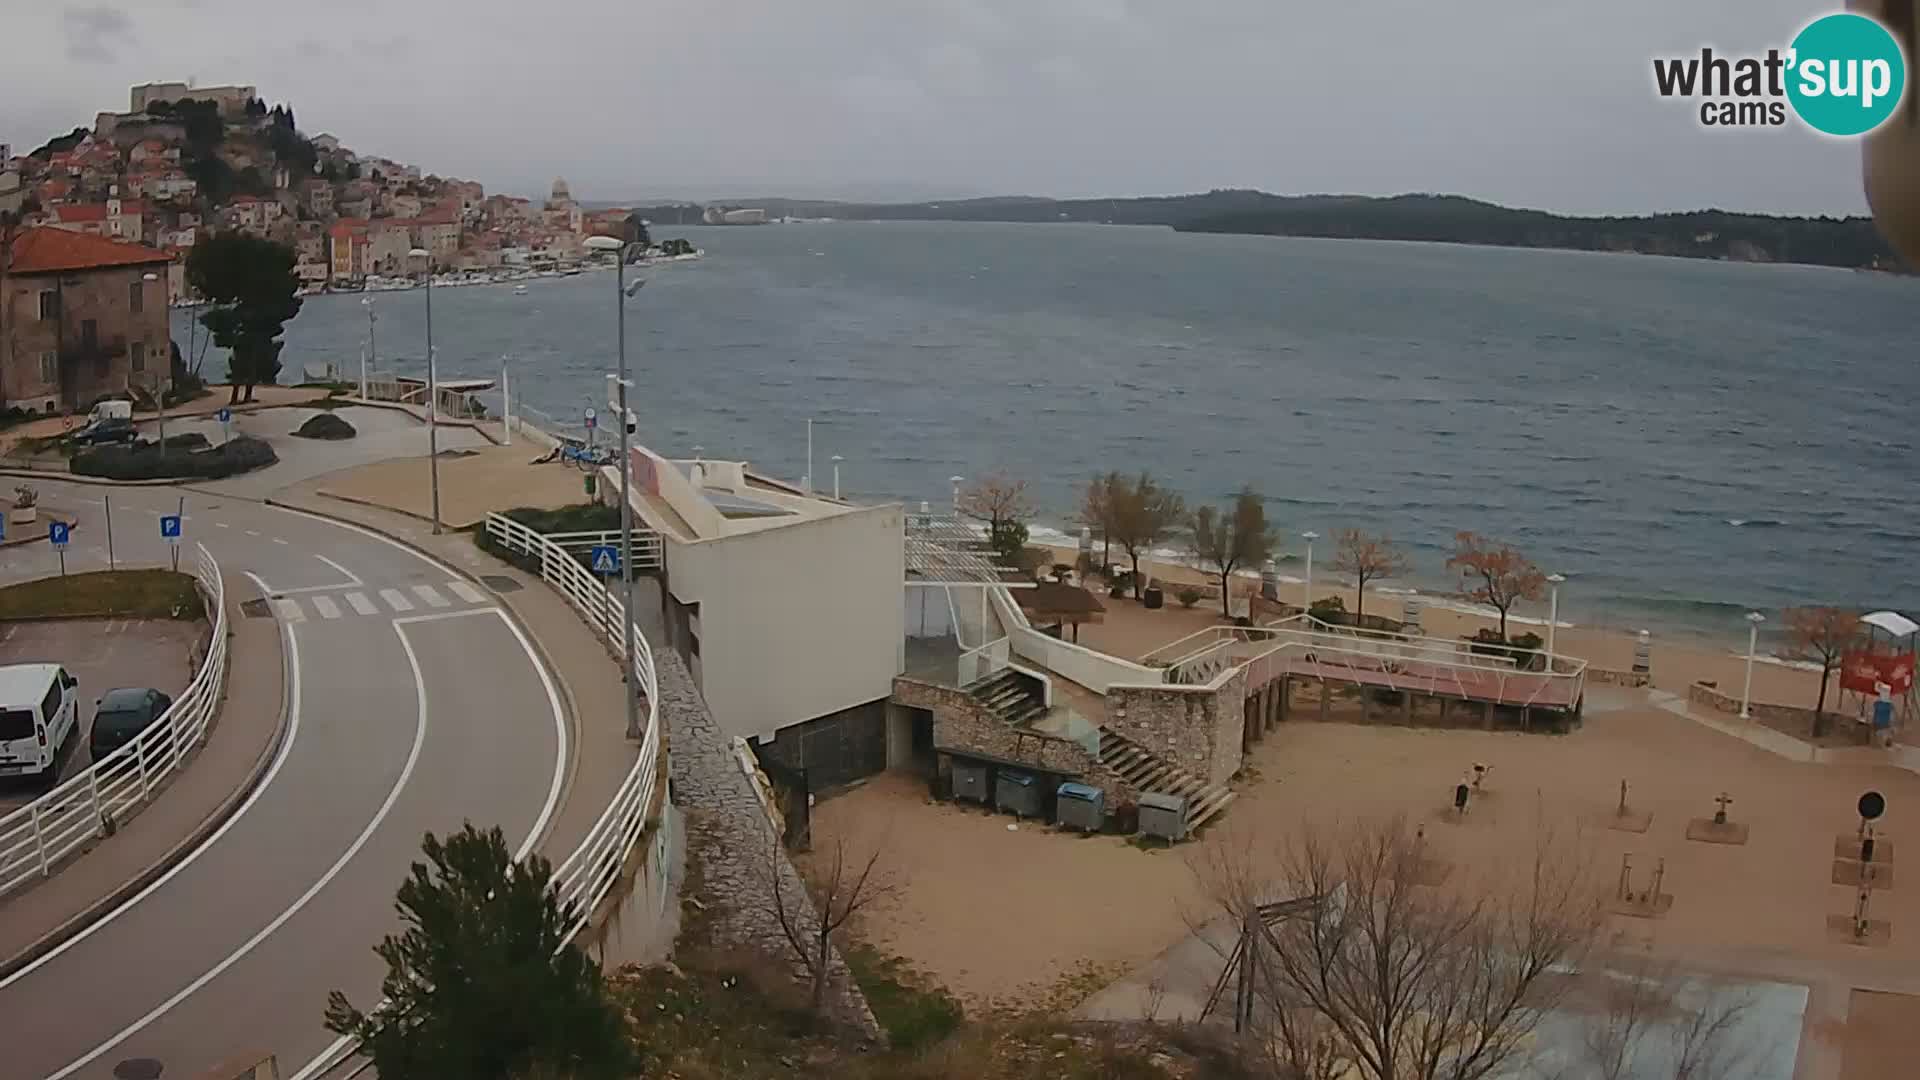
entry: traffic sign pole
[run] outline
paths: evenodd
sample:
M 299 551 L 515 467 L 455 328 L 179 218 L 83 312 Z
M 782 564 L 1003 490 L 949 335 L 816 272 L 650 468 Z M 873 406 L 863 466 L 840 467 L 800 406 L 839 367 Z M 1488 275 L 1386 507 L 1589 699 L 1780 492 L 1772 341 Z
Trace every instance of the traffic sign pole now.
M 112 517 L 110 495 L 103 494 L 103 505 L 106 529 L 107 549 L 109 557 L 109 567 L 111 573 L 115 568 L 115 560 L 112 527 Z

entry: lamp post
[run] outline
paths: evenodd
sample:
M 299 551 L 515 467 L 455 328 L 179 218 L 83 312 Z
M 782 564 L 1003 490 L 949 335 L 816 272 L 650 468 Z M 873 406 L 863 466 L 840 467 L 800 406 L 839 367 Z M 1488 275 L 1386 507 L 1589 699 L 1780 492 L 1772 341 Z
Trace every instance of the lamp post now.
M 373 297 L 363 297 L 359 303 L 365 309 L 368 321 L 367 344 L 361 355 L 360 397 L 364 400 L 368 400 L 368 370 L 370 362 L 377 364 L 375 328 L 376 318 Z
M 625 302 L 644 286 L 646 279 L 637 279 L 630 288 L 623 278 L 629 244 L 615 237 L 595 236 L 585 240 L 591 250 L 613 252 L 616 265 L 617 367 L 616 375 L 618 422 L 620 431 L 621 553 L 623 636 L 627 689 L 626 695 L 627 736 L 636 739 L 644 737 L 639 721 L 635 682 L 636 678 L 632 559 L 632 516 L 630 448 L 631 426 L 627 395 L 630 386 L 625 347 Z
M 965 478 L 959 475 L 953 475 L 949 479 L 952 490 L 952 500 L 953 512 L 956 518 L 960 515 L 960 490 Z
M 808 418 L 806 422 L 806 470 L 802 485 L 806 494 L 811 495 L 814 489 L 814 465 L 813 418 Z
M 1312 592 L 1313 544 L 1319 537 L 1319 533 L 1312 531 L 1307 531 L 1300 534 L 1306 543 L 1305 580 L 1305 600 L 1303 607 L 1310 611 L 1313 598 Z
M 163 371 L 156 379 L 156 404 L 158 415 L 159 456 L 164 459 L 166 447 L 164 424 L 166 409 L 165 399 L 171 366 L 171 348 L 167 355 L 157 361 L 163 366 Z M 161 281 L 159 275 L 147 271 L 141 278 L 143 285 Z M 170 312 L 170 297 L 163 296 L 163 310 Z
M 1750 630 L 1740 717 L 1744 720 L 1750 719 L 1751 686 L 1757 643 L 1757 633 L 1759 625 L 1765 621 L 1764 615 L 1756 611 L 1746 615 Z
M 1546 580 L 1551 586 L 1550 608 L 1547 641 L 1547 670 L 1551 673 L 1554 656 L 1555 633 L 1557 626 L 1557 604 L 1558 588 L 1566 579 L 1562 574 L 1555 573 L 1547 575 Z
M 410 249 L 409 257 L 426 260 L 426 305 L 425 320 L 428 376 L 428 410 L 432 521 L 432 531 L 436 536 L 442 532 L 437 462 L 437 372 L 432 330 L 431 299 L 433 284 L 433 270 L 430 252 L 422 248 Z

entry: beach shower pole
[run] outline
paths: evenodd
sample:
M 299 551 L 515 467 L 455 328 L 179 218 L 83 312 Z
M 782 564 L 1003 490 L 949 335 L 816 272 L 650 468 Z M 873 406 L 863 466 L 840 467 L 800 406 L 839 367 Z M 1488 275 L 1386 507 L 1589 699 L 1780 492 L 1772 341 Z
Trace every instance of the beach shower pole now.
M 1765 616 L 1754 610 L 1745 615 L 1750 627 L 1749 644 L 1747 655 L 1740 718 L 1744 720 L 1750 719 L 1751 686 L 1757 643 L 1757 631 Z
M 432 533 L 437 536 L 442 532 L 438 475 L 437 436 L 437 386 L 435 353 L 432 336 L 431 299 L 433 284 L 433 268 L 430 252 L 422 248 L 414 248 L 409 253 L 409 257 L 425 259 L 426 265 L 426 339 L 428 374 L 428 411 Z
M 367 378 L 368 364 L 370 359 L 377 363 L 375 328 L 376 319 L 373 297 L 362 297 L 361 304 L 367 313 L 368 323 L 368 331 L 367 344 L 362 353 L 360 393 L 363 400 L 368 400 L 368 382 Z
M 1305 599 L 1302 607 L 1310 611 L 1313 599 L 1312 592 L 1313 542 L 1319 538 L 1319 533 L 1312 531 L 1307 531 L 1300 534 L 1306 543 L 1305 580 Z
M 1558 588 L 1565 580 L 1563 575 L 1555 573 L 1547 576 L 1546 580 L 1551 587 L 1550 612 L 1546 645 L 1547 657 L 1547 672 L 1552 673 L 1557 623 L 1557 608 Z
M 960 488 L 965 478 L 955 474 L 949 478 L 952 489 L 952 505 L 954 516 L 958 518 L 960 511 Z
M 841 484 L 840 469 L 841 463 L 844 459 L 842 455 L 836 454 L 831 457 L 833 472 L 833 496 L 836 501 L 841 500 Z

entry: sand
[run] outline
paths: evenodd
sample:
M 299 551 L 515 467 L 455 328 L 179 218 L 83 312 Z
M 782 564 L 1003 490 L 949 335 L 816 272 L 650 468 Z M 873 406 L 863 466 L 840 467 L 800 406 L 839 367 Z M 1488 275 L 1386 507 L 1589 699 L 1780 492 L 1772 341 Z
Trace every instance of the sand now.
M 1672 909 L 1661 919 L 1614 918 L 1621 944 L 1645 944 L 1708 969 L 1789 979 L 1869 980 L 1890 990 L 1920 991 L 1920 928 L 1897 890 L 1883 894 L 1875 915 L 1893 919 L 1892 943 L 1881 949 L 1829 943 L 1825 917 L 1851 911 L 1852 892 L 1829 883 L 1834 838 L 1855 828 L 1854 801 L 1869 786 L 1885 792 L 1890 806 L 1882 835 L 1905 838 L 1920 821 L 1920 776 L 1881 767 L 1795 764 L 1636 701 L 1633 708 L 1609 712 L 1606 701 L 1591 701 L 1584 729 L 1564 737 L 1296 722 L 1282 727 L 1251 753 L 1240 798 L 1203 840 L 1168 851 L 1146 852 L 1117 837 L 1080 838 L 1029 824 L 1007 832 L 1008 817 L 928 801 L 921 781 L 895 773 L 819 804 L 813 819 L 815 844 L 883 820 L 889 828 L 888 857 L 906 882 L 899 896 L 868 914 L 862 932 L 973 1002 L 1024 997 L 1084 965 L 1106 974 L 1138 967 L 1185 936 L 1210 914 L 1186 862 L 1199 845 L 1252 843 L 1268 854 L 1303 822 L 1397 812 L 1428 821 L 1441 814 L 1456 779 L 1475 760 L 1494 766 L 1487 788 L 1463 824 L 1436 822 L 1427 829 L 1436 855 L 1462 872 L 1530 841 L 1537 813 L 1553 823 L 1609 886 L 1629 851 L 1642 878 L 1664 857 Z M 1733 794 L 1731 818 L 1750 829 L 1744 846 L 1687 841 L 1688 821 L 1711 816 L 1720 790 Z M 1624 777 L 1634 811 L 1653 815 L 1645 833 L 1610 830 L 1598 823 L 1614 810 Z M 1618 702 L 1637 699 L 1632 692 L 1607 690 Z

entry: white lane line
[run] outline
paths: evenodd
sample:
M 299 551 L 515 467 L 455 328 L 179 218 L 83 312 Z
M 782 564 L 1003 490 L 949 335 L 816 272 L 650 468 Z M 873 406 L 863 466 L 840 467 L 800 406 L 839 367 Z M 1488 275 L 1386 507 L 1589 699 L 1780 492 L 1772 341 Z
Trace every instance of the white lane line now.
M 394 610 L 398 612 L 412 611 L 414 607 L 413 603 L 399 590 L 389 588 L 380 590 L 380 597 Z
M 309 600 L 323 619 L 338 619 L 342 613 L 331 597 L 324 595 L 315 595 Z
M 297 600 L 286 597 L 274 599 L 274 605 L 282 617 L 291 623 L 298 623 L 305 620 L 304 614 Z
M 272 540 L 277 545 L 288 546 L 289 542 L 283 538 L 277 537 L 273 537 Z
M 217 528 L 225 529 L 230 528 L 229 523 L 223 522 L 213 522 Z
M 353 586 L 359 586 L 363 584 L 360 578 L 339 563 L 323 555 L 316 554 L 315 557 L 341 573 Z
M 190 866 L 239 822 L 270 787 L 293 749 L 300 730 L 302 683 L 300 657 L 296 635 L 291 625 L 284 625 L 288 663 L 288 732 L 274 760 L 259 784 L 234 813 L 197 847 L 178 863 L 134 896 L 44 955 L 0 981 L 0 991 L 27 976 L 103 929 Z M 264 581 L 248 570 L 246 574 L 265 595 L 269 591 Z
M 257 538 L 261 535 L 258 531 L 249 529 L 250 530 L 245 530 L 246 535 Z
M 552 678 L 517 623 L 498 607 L 398 618 L 395 624 L 433 621 L 487 613 L 498 615 L 514 635 L 539 676 L 554 718 L 557 747 L 554 771 L 548 796 L 539 816 L 516 852 L 515 860 L 524 860 L 536 846 L 556 810 L 562 792 L 568 759 L 567 727 L 559 696 Z M 350 1037 L 340 1036 L 288 1080 L 314 1080 L 343 1060 L 351 1042 Z
M 412 591 L 431 608 L 439 609 L 450 607 L 452 603 L 430 585 L 421 584 L 412 586 Z
M 344 598 L 357 614 L 365 616 L 375 615 L 379 613 L 379 609 L 365 594 L 358 592 L 345 593 Z
M 477 604 L 487 603 L 487 598 L 476 588 L 464 581 L 458 580 L 451 580 L 446 583 L 446 587 L 457 596 L 468 603 Z
M 385 819 L 407 785 L 420 757 L 427 728 L 427 696 L 423 675 L 414 648 L 402 630 L 395 626 L 416 682 L 417 705 L 416 732 L 407 760 L 386 798 L 363 830 L 322 876 L 278 916 L 220 962 L 142 1017 L 82 1057 L 50 1076 L 46 1080 L 61 1080 L 81 1069 L 148 1026 L 238 962 L 301 910 L 342 871 L 364 846 Z

